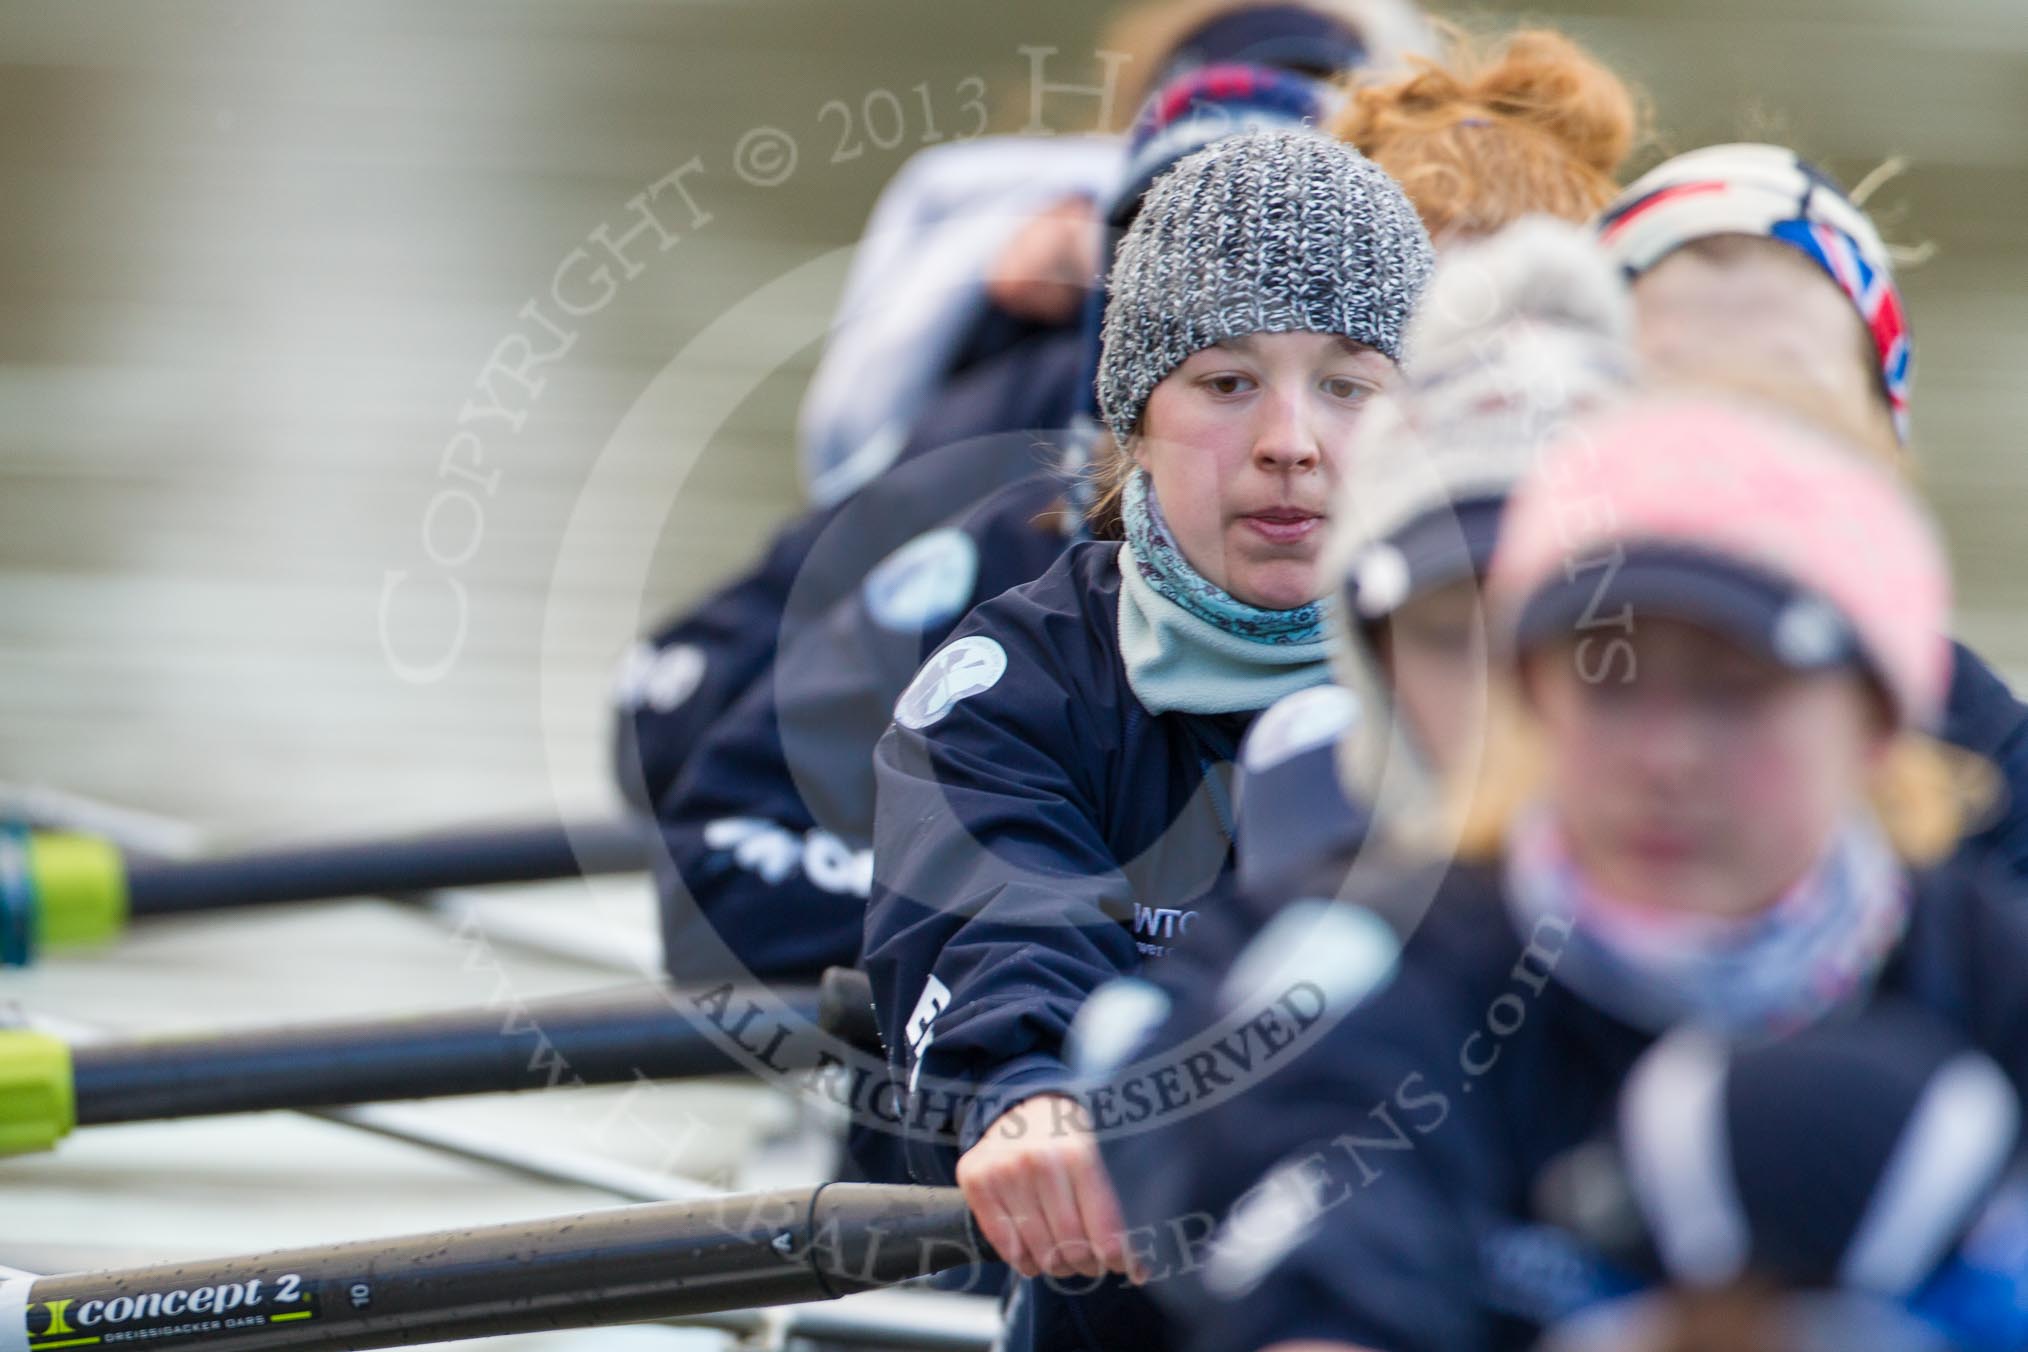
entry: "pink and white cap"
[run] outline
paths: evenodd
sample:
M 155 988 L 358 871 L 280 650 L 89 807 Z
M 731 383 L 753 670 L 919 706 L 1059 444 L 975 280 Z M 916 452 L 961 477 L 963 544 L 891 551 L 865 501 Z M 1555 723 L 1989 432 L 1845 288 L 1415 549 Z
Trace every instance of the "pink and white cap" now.
M 1495 620 L 1517 651 L 1563 636 L 1609 640 L 1637 625 L 1642 615 L 1663 615 L 1705 625 L 1794 670 L 1857 664 L 1879 681 L 1903 724 L 1932 727 L 1940 720 L 1950 675 L 1948 567 L 1932 521 L 1903 485 L 1864 454 L 1797 420 L 1710 397 L 1647 397 L 1574 428 L 1546 453 L 1510 501 L 1488 587 Z

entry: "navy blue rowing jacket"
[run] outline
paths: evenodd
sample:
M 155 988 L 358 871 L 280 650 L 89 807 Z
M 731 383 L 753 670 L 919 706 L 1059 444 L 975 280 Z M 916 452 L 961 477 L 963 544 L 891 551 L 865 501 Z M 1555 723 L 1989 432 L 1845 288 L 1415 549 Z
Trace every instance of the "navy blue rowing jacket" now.
M 1995 805 L 1993 820 L 1966 840 L 1965 854 L 1975 864 L 2028 885 L 2028 706 L 2017 699 L 2007 685 L 1968 648 L 1954 643 L 1954 663 L 1942 736 L 1947 742 L 1980 755 L 1998 770 L 2002 800 Z
M 1083 999 L 1100 984 L 1161 955 L 1195 923 L 1199 902 L 1228 870 L 1230 855 L 1229 765 L 1251 716 L 1151 715 L 1128 687 L 1118 643 L 1118 546 L 1089 541 L 1073 547 L 1041 577 L 976 609 L 910 684 L 877 751 L 874 889 L 866 920 L 864 956 L 890 1057 L 909 1088 L 909 1165 L 919 1182 L 951 1183 L 957 1157 L 1007 1105 L 1073 1081 L 1063 1061 L 1065 1032 Z
M 621 792 L 636 808 L 649 813 L 667 796 L 705 732 L 761 678 L 781 647 L 855 589 L 871 567 L 903 543 L 993 492 L 1038 470 L 1047 460 L 1028 428 L 1052 438 L 1088 399 L 1081 380 L 1086 358 L 1081 334 L 1061 331 L 1034 339 L 968 371 L 945 388 L 919 419 L 890 469 L 835 506 L 809 511 L 778 531 L 755 566 L 652 634 L 626 658 L 616 699 L 614 770 Z
M 672 975 L 683 977 L 687 963 L 723 971 L 719 945 L 751 974 L 767 979 L 810 979 L 830 965 L 857 965 L 870 886 L 874 811 L 873 749 L 891 721 L 895 702 L 921 664 L 973 607 L 1043 573 L 1066 547 L 1061 475 L 1043 472 L 1008 487 L 909 543 L 871 571 L 859 587 L 788 644 L 758 682 L 709 730 L 657 814 L 664 851 L 658 862 L 665 953 Z

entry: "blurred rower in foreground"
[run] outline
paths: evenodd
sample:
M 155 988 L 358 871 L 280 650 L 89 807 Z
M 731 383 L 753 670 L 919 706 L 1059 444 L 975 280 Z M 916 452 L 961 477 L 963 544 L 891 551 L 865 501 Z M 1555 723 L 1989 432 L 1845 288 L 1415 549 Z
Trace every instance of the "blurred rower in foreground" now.
M 1109 1090 L 1200 1055 L 1200 1093 L 1166 1118 L 1103 1136 L 1109 1162 L 1165 1153 L 1175 1182 L 1126 1188 L 1127 1221 L 1149 1228 L 1154 1286 L 1202 1348 L 1320 1346 L 1397 1352 L 1522 1347 L 1570 1308 L 1569 1269 L 1542 1239 L 1544 1187 L 1555 1164 L 1607 1128 L 1635 1065 L 1660 1036 L 1686 1023 L 1747 1045 L 1844 1018 L 1888 999 L 1921 1007 L 1999 1065 L 2017 1092 L 2028 1079 L 2028 1002 L 2015 975 L 2028 960 L 2028 913 L 2014 894 L 1947 864 L 1969 810 L 1949 756 L 1922 733 L 1941 720 L 1950 667 L 1947 570 L 1930 521 L 1888 471 L 1802 420 L 1712 395 L 1646 396 L 1570 429 L 1529 473 L 1507 507 L 1487 594 L 1492 647 L 1509 692 L 1494 701 L 1482 753 L 1448 774 L 1444 826 L 1382 814 L 1377 823 L 1419 867 L 1363 868 L 1359 849 L 1326 860 L 1283 892 L 1230 907 L 1210 952 L 1243 950 L 1223 982 L 1170 983 L 1144 1004 L 1164 1025 L 1100 1081 Z M 1220 1056 L 1266 1007 L 1305 979 L 1317 994 L 1269 1067 L 1242 1078 Z M 1317 969 L 1330 936 L 1369 932 L 1379 916 L 1406 937 L 1394 966 L 1364 958 L 1365 982 L 1328 984 Z M 1160 1222 L 1183 1213 L 1211 1218 L 1208 1242 L 1188 1246 Z
M 1662 378 L 1733 377 L 1744 371 L 1786 400 L 1828 409 L 1832 420 L 1855 427 L 1852 439 L 1901 467 L 1908 463 L 1913 359 L 1912 339 L 1886 247 L 1873 223 L 1828 175 L 1784 147 L 1742 144 L 1706 147 L 1668 160 L 1630 186 L 1601 216 L 1600 239 L 1632 282 L 1640 350 L 1649 371 Z M 1942 737 L 1993 764 L 2004 781 L 1997 809 L 1978 821 L 1965 849 L 1982 864 L 2028 880 L 2028 709 L 1972 651 L 1956 643 Z
M 1252 891 L 1274 892 L 1334 851 L 1357 848 L 1377 811 L 1412 818 L 1435 811 L 1440 777 L 1475 764 L 1486 730 L 1488 672 L 1481 590 L 1507 497 L 1563 425 L 1624 395 L 1634 382 L 1633 319 L 1625 289 L 1587 233 L 1574 226 L 1534 218 L 1447 256 L 1411 330 L 1407 378 L 1373 410 L 1346 478 L 1327 568 L 1342 579 L 1334 683 L 1292 696 L 1264 714 L 1241 751 L 1239 882 Z

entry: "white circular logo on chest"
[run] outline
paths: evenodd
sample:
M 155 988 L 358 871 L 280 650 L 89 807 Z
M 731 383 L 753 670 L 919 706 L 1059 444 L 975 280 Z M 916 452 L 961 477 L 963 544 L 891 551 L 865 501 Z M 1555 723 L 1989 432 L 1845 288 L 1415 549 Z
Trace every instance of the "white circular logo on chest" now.
M 929 659 L 896 704 L 895 721 L 912 730 L 924 729 L 944 717 L 958 702 L 991 689 L 1000 680 L 1007 667 L 1007 653 L 998 641 L 982 635 L 969 635 L 946 646 Z

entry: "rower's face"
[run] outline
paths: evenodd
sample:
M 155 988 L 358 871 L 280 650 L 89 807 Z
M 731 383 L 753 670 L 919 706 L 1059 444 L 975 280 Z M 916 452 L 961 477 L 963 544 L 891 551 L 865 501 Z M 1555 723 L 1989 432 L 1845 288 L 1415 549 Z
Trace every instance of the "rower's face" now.
M 1133 457 L 1147 472 L 1178 549 L 1198 573 L 1239 600 L 1264 609 L 1289 610 L 1318 599 L 1316 568 L 1341 460 L 1368 399 L 1392 380 L 1395 363 L 1376 351 L 1333 335 L 1302 332 L 1248 335 L 1198 351 L 1168 375 L 1151 393 Z
M 1547 647 L 1530 656 L 1524 669 L 1528 694 L 1544 725 L 1550 758 L 1549 798 L 1574 855 L 1590 879 L 1609 893 L 1638 905 L 1727 917 L 1749 916 L 1776 902 L 1816 861 L 1845 817 L 1861 803 L 1870 773 L 1885 752 L 1887 735 L 1869 688 L 1850 671 L 1798 675 L 1698 627 L 1650 617 L 1637 624 L 1610 661 L 1582 662 L 1572 645 Z

